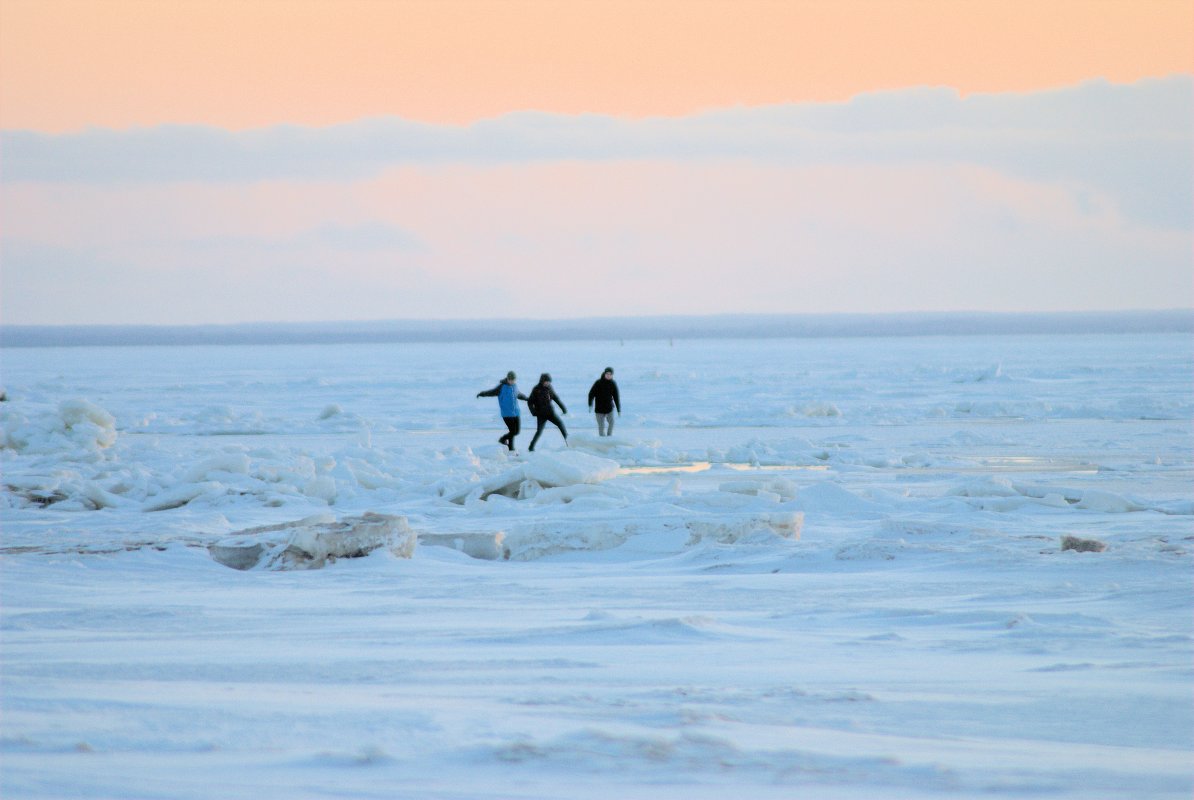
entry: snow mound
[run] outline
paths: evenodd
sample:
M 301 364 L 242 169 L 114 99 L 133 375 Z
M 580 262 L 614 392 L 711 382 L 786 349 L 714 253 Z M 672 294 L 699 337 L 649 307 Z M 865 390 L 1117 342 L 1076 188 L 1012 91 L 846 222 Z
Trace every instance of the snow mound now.
M 0 420 L 0 446 L 24 453 L 62 455 L 68 457 L 75 453 L 95 454 L 114 445 L 117 439 L 116 422 L 112 414 L 88 400 L 77 398 L 62 401 L 54 412 L 43 412 L 29 419 L 19 412 L 6 410 Z
M 1090 489 L 1083 492 L 1081 497 L 1077 504 L 1077 508 L 1113 513 L 1121 513 L 1146 510 L 1144 506 L 1116 493 L 1100 490 Z
M 63 432 L 76 442 L 88 449 L 98 449 L 110 447 L 116 440 L 115 418 L 104 409 L 86 400 L 80 399 L 74 399 L 61 402 L 59 411 Z
M 869 513 L 883 510 L 879 505 L 855 494 L 835 483 L 828 481 L 822 481 L 800 491 L 796 501 L 803 510 L 808 511 L 836 513 Z
M 418 540 L 403 516 L 367 513 L 358 517 L 348 517 L 338 521 L 330 515 L 318 515 L 290 523 L 246 529 L 210 545 L 208 551 L 215 561 L 235 569 L 303 570 L 318 569 L 340 558 L 360 557 L 383 548 L 400 558 L 411 558 Z

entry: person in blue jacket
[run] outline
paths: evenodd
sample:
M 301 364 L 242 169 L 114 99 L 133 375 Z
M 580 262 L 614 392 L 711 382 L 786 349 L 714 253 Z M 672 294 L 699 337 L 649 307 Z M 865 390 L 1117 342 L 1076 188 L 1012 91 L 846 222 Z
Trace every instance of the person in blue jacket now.
M 528 401 L 528 397 L 518 391 L 515 372 L 510 370 L 504 380 L 492 389 L 478 393 L 477 398 L 498 396 L 500 413 L 508 429 L 507 433 L 500 438 L 499 442 L 506 445 L 509 451 L 514 451 L 514 438 L 520 431 L 520 411 L 518 400 Z

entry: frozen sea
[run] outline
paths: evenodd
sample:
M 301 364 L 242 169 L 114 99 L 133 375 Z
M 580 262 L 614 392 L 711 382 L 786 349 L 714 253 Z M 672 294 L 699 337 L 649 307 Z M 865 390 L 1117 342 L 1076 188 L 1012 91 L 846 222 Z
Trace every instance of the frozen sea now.
M 1085 335 L 8 349 L 2 350 L 0 624 L 0 795 L 9 798 L 1117 798 L 1189 798 L 1194 790 L 1194 346 L 1189 333 Z M 232 569 L 212 559 L 207 547 L 249 527 L 352 518 L 367 512 L 403 516 L 421 541 L 409 558 L 386 549 L 311 570 Z M 503 428 L 494 398 L 475 398 L 512 368 L 524 393 L 547 370 L 568 410 L 569 449 L 551 426 L 533 454 L 526 411 L 515 457 L 496 443 Z M 585 396 L 605 365 L 615 367 L 624 407 L 612 437 L 599 439 Z M 498 559 L 462 553 L 465 536 L 503 542 Z M 1102 542 L 1102 552 L 1062 551 L 1064 535 Z M 513 490 L 490 492 L 509 474 L 525 476 Z

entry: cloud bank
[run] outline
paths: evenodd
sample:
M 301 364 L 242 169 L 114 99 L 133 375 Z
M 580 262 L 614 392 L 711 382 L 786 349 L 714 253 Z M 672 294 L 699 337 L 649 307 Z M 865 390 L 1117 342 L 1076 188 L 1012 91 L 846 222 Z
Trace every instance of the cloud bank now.
M 7 324 L 179 324 L 391 318 L 563 318 L 575 316 L 685 314 L 1150 309 L 1194 306 L 1194 79 L 1180 76 L 1128 85 L 1095 82 L 1057 91 L 961 97 L 947 89 L 919 89 L 863 95 L 848 103 L 723 109 L 689 117 L 642 120 L 520 112 L 464 127 L 425 125 L 386 117 L 326 128 L 275 127 L 237 133 L 196 126 L 53 135 L 7 130 L 1 143 L 0 315 Z
M 601 116 L 519 112 L 465 126 L 428 125 L 395 118 L 377 118 L 323 128 L 280 126 L 237 132 L 208 127 L 169 126 L 121 131 L 95 129 L 62 136 L 23 131 L 2 132 L 4 182 L 133 183 L 360 180 L 397 165 L 463 163 L 476 165 L 560 161 L 747 159 L 791 165 L 961 163 L 985 166 L 1028 179 L 1083 182 L 1115 193 L 1131 215 L 1159 224 L 1187 226 L 1194 215 L 1194 189 L 1189 176 L 1194 172 L 1194 81 L 1188 75 L 1124 85 L 1094 82 L 1056 91 L 962 97 L 949 88 L 926 88 L 866 94 L 847 103 L 789 105 L 721 110 L 688 117 L 633 120 Z

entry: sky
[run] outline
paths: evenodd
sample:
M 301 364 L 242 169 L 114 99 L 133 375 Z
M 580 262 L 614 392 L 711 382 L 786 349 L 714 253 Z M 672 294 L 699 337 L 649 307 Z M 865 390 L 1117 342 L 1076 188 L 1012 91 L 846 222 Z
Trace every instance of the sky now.
M 628 2 L 305 0 L 0 0 L 0 322 L 7 324 L 194 324 L 260 321 L 583 317 L 729 313 L 1111 310 L 1194 307 L 1194 0 L 843 0 Z

